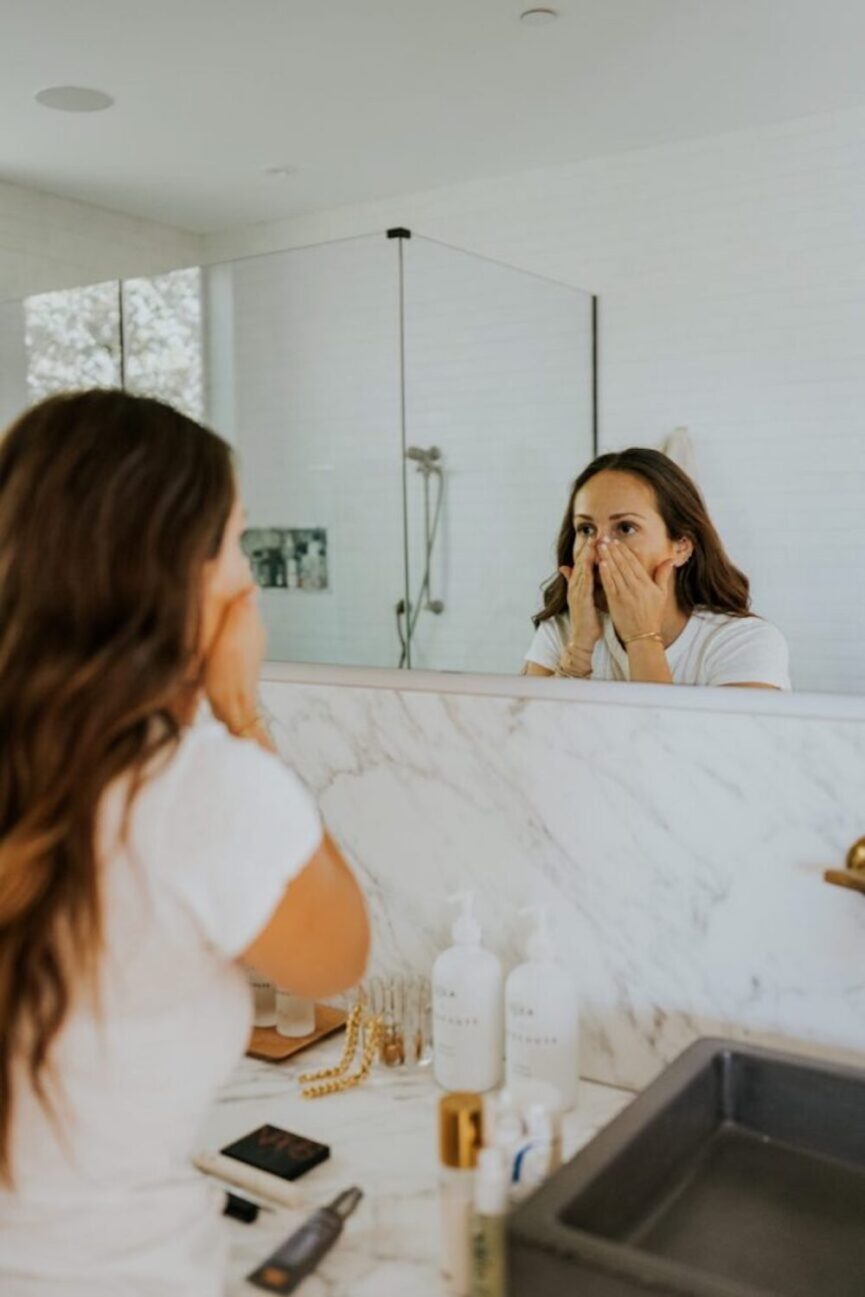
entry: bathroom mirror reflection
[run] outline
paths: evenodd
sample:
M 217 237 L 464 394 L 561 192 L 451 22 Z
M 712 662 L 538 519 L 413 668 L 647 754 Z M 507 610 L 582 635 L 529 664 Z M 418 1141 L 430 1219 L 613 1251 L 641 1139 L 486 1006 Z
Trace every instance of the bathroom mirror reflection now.
M 854 594 L 865 546 L 858 497 L 862 457 L 854 441 L 815 471 L 813 447 L 775 423 L 737 422 L 746 395 L 716 379 L 719 425 L 731 429 L 728 444 L 700 430 L 671 426 L 651 444 L 642 418 L 628 417 L 629 373 L 602 369 L 606 306 L 588 293 L 400 229 L 141 277 L 43 293 L 0 303 L 0 420 L 53 391 L 102 383 L 160 397 L 216 427 L 237 449 L 249 524 L 243 544 L 261 592 L 271 660 L 480 673 L 567 675 L 691 684 L 746 685 L 844 693 L 865 691 L 865 604 Z M 645 627 L 610 606 L 596 565 L 593 578 L 598 625 L 574 648 L 566 581 L 557 573 L 583 544 L 608 539 L 637 556 L 652 579 L 669 558 L 677 597 L 663 615 L 663 654 L 650 639 L 634 648 L 622 642 Z M 582 498 L 629 475 L 594 479 L 576 499 L 573 484 L 597 456 L 630 446 L 665 454 L 701 491 L 706 508 L 687 555 L 659 516 L 662 494 L 644 474 L 630 472 L 630 494 L 646 489 L 649 523 L 665 532 L 646 548 L 643 505 L 631 498 L 616 507 Z M 715 577 L 706 584 L 705 543 L 711 532 Z M 822 547 L 815 544 L 814 515 L 819 513 Z M 605 434 L 605 420 L 618 428 L 616 441 Z

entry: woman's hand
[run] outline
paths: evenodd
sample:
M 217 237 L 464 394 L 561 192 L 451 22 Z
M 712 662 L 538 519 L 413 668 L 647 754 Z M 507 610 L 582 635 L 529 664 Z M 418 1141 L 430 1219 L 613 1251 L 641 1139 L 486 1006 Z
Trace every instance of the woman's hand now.
M 260 670 L 265 651 L 266 633 L 258 606 L 256 586 L 250 586 L 227 605 L 216 633 L 205 655 L 204 664 L 204 682 L 205 692 L 215 716 L 235 732 L 247 727 L 257 714 L 257 694 Z
M 600 573 L 612 620 L 619 637 L 625 642 L 634 637 L 660 636 L 668 599 L 674 564 L 672 559 L 665 560 L 656 570 L 653 576 L 648 573 L 628 547 L 617 540 L 600 542 Z
M 567 579 L 568 589 L 567 593 L 570 624 L 569 649 L 576 653 L 586 654 L 590 657 L 595 646 L 602 636 L 602 624 L 594 599 L 594 576 L 595 542 L 591 540 L 574 549 L 574 567 L 561 566 L 558 571 Z

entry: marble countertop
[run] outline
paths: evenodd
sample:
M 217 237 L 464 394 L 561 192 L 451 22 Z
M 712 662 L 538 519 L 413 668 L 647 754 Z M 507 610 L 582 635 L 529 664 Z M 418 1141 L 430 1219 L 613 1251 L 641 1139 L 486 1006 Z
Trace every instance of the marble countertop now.
M 362 1088 L 312 1101 L 300 1098 L 297 1077 L 301 1071 L 331 1064 L 339 1054 L 340 1040 L 306 1051 L 298 1063 L 273 1064 L 244 1059 L 220 1094 L 203 1129 L 203 1146 L 214 1150 L 267 1122 L 329 1144 L 332 1157 L 302 1179 L 303 1207 L 262 1212 L 252 1226 L 225 1219 L 231 1246 L 226 1297 L 255 1292 L 244 1279 L 312 1210 L 329 1202 L 338 1192 L 356 1183 L 366 1196 L 335 1248 L 303 1286 L 304 1297 L 444 1297 L 447 1291 L 438 1271 L 438 1236 L 436 1112 L 439 1094 L 430 1071 L 377 1068 Z M 634 1098 L 630 1091 L 583 1082 L 577 1109 L 566 1118 L 564 1136 L 565 1155 L 570 1156 Z

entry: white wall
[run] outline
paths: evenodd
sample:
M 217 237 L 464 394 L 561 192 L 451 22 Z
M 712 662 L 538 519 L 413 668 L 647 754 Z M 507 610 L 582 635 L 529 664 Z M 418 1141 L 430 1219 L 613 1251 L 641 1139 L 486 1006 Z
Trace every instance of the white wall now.
M 2 182 L 0 182 L 0 300 L 136 274 L 145 275 L 200 262 L 204 245 L 198 235 Z
M 688 426 L 696 443 L 701 481 L 729 551 L 752 576 L 756 610 L 777 621 L 790 638 L 796 686 L 822 690 L 865 691 L 865 602 L 859 595 L 865 548 L 865 436 L 865 110 L 854 110 L 487 181 L 206 237 L 205 254 L 214 259 L 400 225 L 601 294 L 601 438 L 603 447 L 656 443 L 676 425 Z
M 0 303 L 0 428 L 4 428 L 28 405 L 27 372 L 27 358 L 25 346 L 25 323 L 23 302 L 15 299 Z

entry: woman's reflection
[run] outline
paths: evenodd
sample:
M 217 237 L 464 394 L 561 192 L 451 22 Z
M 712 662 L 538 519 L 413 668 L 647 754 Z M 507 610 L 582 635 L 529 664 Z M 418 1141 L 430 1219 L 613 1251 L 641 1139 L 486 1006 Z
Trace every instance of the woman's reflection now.
M 544 607 L 533 619 L 537 631 L 526 656 L 524 673 L 602 680 L 790 689 L 789 656 L 785 638 L 775 626 L 750 613 L 749 580 L 730 562 L 694 482 L 670 459 L 651 449 L 632 449 L 599 457 L 579 476 L 572 489 L 557 543 L 559 571 L 544 590 Z

